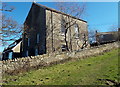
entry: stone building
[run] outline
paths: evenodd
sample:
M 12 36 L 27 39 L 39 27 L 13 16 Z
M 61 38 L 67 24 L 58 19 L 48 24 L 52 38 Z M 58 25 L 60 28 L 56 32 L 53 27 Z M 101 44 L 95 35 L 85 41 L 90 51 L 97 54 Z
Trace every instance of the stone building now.
M 15 41 L 11 44 L 5 49 L 3 50 L 2 55 L 2 60 L 12 59 L 22 57 L 22 49 L 21 51 L 22 47 L 21 48 L 22 44 L 22 38 L 19 39 Z
M 114 31 L 112 32 L 96 32 L 96 41 L 100 44 L 109 43 L 110 42 L 114 42 L 119 40 L 119 31 Z
M 31 56 L 43 54 L 54 52 L 60 52 L 68 50 L 71 51 L 76 51 L 84 47 L 87 47 L 88 45 L 88 37 L 87 22 L 83 20 L 72 16 L 61 12 L 54 9 L 49 8 L 45 6 L 41 5 L 37 3 L 33 3 L 26 19 L 24 23 L 23 41 L 22 47 L 23 55 L 24 56 Z M 74 22 L 72 26 L 69 25 L 71 25 L 69 21 L 70 21 Z M 66 31 L 66 27 L 69 26 L 71 27 L 67 28 L 67 33 Z

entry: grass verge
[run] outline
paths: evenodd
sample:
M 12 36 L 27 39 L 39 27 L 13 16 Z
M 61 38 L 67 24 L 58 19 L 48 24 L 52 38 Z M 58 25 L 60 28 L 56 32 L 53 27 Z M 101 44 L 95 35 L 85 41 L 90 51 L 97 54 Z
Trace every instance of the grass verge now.
M 94 57 L 90 57 L 86 59 L 81 60 L 71 61 L 61 64 L 50 66 L 52 67 L 46 67 L 42 69 L 34 70 L 14 76 L 7 75 L 3 76 L 3 85 L 113 85 L 117 83 L 118 84 L 119 75 L 118 74 L 118 68 L 120 69 L 120 67 L 118 67 L 118 51 L 119 53 L 120 49 L 115 49 L 113 50 L 102 55 L 101 55 Z

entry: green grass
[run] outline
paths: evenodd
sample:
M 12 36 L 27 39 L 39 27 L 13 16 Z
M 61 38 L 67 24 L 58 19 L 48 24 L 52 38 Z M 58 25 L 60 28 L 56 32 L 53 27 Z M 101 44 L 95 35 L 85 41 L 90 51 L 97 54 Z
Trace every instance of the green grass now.
M 3 77 L 4 83 L 4 85 L 105 85 L 105 81 L 101 81 L 97 79 L 108 79 L 116 81 L 118 81 L 118 49 L 115 49 L 110 52 L 103 54 L 105 55 L 100 55 L 96 57 L 92 57 L 81 60 L 71 61 L 67 62 L 63 64 L 54 65 L 50 67 L 47 67 L 42 69 L 29 71 L 29 72 L 18 74 L 20 75 L 12 76 L 6 75 Z

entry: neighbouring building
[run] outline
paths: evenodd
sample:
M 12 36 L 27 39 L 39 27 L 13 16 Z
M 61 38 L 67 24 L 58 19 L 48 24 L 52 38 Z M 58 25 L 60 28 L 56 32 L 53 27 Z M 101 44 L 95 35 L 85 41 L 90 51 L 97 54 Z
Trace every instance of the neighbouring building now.
M 21 51 L 22 47 L 21 48 L 22 44 L 22 38 L 19 39 L 15 41 L 11 44 L 5 49 L 3 50 L 2 55 L 2 60 L 12 59 L 22 57 L 22 49 Z
M 118 41 L 119 39 L 119 34 L 120 32 L 116 31 L 112 31 L 114 32 L 96 32 L 96 41 L 101 44 L 112 42 Z
M 84 47 L 87 47 L 88 45 L 88 37 L 87 22 L 83 20 L 72 16 L 61 12 L 54 9 L 49 8 L 45 6 L 41 5 L 37 3 L 33 3 L 26 19 L 24 23 L 23 41 L 22 48 L 23 56 L 31 56 L 44 54 L 54 52 L 59 52 L 66 51 L 67 48 L 69 49 L 72 51 L 76 51 Z M 68 21 L 69 23 L 69 20 L 75 22 L 68 30 L 66 34 L 65 27 L 70 25 L 68 22 L 68 25 L 63 25 Z M 67 47 L 66 48 L 66 43 L 67 45 Z

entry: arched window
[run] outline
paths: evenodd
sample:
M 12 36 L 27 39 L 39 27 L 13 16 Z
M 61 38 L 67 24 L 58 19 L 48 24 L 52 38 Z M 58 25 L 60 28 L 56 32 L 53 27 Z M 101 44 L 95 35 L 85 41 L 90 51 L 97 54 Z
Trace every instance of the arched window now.
M 38 35 L 37 33 L 37 43 L 39 43 L 40 37 L 39 33 Z
M 65 34 L 65 21 L 62 17 L 61 24 L 61 33 L 64 34 Z
M 79 29 L 78 24 L 75 24 L 74 27 L 75 33 L 75 37 L 78 38 L 79 38 Z

